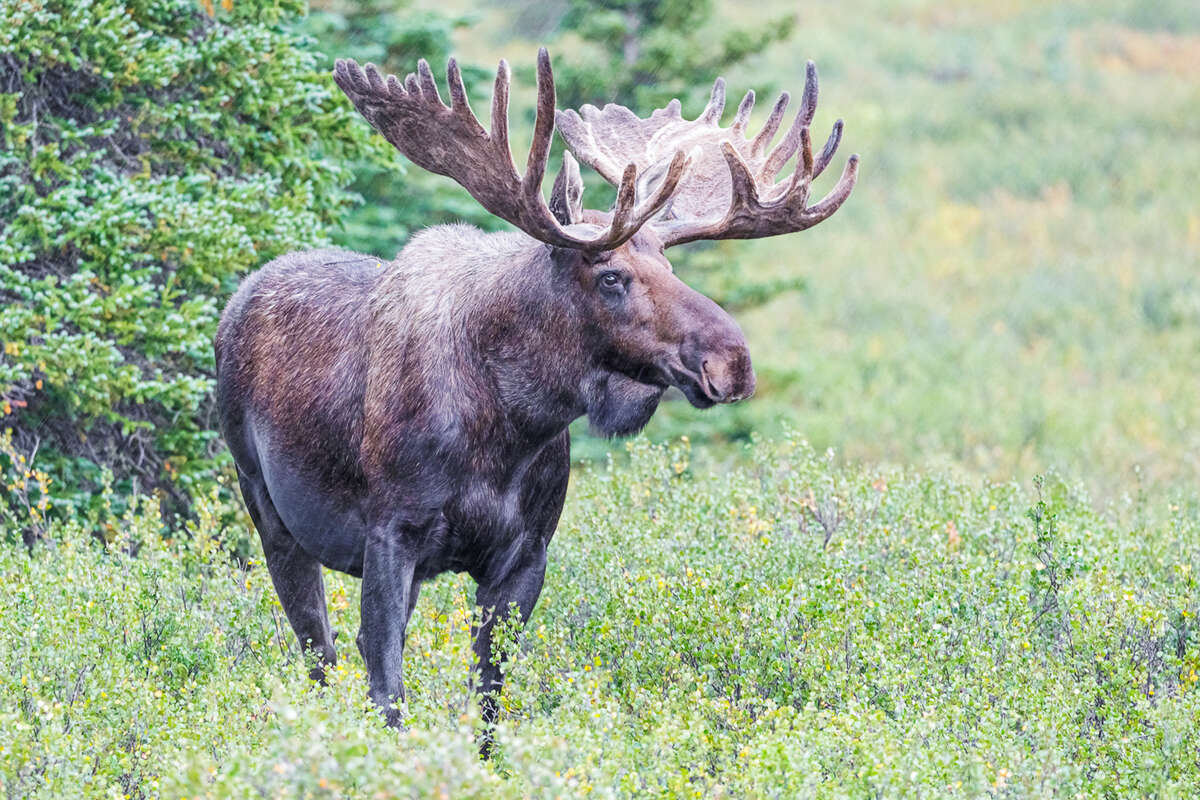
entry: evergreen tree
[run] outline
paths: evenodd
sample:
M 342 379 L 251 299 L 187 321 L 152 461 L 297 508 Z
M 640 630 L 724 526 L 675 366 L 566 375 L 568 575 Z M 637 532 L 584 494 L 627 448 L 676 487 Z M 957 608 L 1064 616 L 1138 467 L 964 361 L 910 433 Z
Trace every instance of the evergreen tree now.
M 135 485 L 186 506 L 188 495 L 215 477 L 223 457 L 212 411 L 213 366 L 212 339 L 223 303 L 246 272 L 289 250 L 321 244 L 351 203 L 347 154 L 389 156 L 336 90 L 321 59 L 285 25 L 304 11 L 300 0 L 222 0 L 219 6 L 190 1 L 52 0 L 40 3 L 0 0 L 0 386 L 0 427 L 13 430 L 8 460 L 34 460 L 49 473 L 58 506 L 87 506 L 105 468 L 113 472 L 122 495 Z
M 795 18 L 789 15 L 754 28 L 730 28 L 716 17 L 713 0 L 563 0 L 547 3 L 517 0 L 517 29 L 581 43 L 556 53 L 555 74 L 560 107 L 577 107 L 585 103 L 617 102 L 644 113 L 674 98 L 702 103 L 714 77 L 774 44 L 788 39 L 795 28 Z

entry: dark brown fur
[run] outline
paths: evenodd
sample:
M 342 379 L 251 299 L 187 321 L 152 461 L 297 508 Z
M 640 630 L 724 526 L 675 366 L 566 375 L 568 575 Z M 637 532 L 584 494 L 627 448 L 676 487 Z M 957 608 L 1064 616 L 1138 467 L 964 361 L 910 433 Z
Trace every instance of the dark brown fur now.
M 601 254 L 553 248 L 521 234 L 487 234 L 462 226 L 443 226 L 417 235 L 393 262 L 330 249 L 279 258 L 246 280 L 225 311 L 217 336 L 218 389 L 223 428 L 281 600 L 300 639 L 327 665 L 336 659 L 317 564 L 364 577 L 362 648 L 374 697 L 384 707 L 402 697 L 400 666 L 404 627 L 421 582 L 445 570 L 465 570 L 479 582 L 479 604 L 502 615 L 514 602 L 525 618 L 540 592 L 547 547 L 561 510 L 569 467 L 568 423 L 584 413 L 608 435 L 632 433 L 646 424 L 667 385 L 677 385 L 699 407 L 739 399 L 753 391 L 753 376 L 743 336 L 726 313 L 675 278 L 652 233 L 639 234 L 617 250 Z M 490 659 L 490 621 L 476 637 L 486 690 L 499 688 L 499 668 Z M 603 214 L 572 227 L 603 224 Z

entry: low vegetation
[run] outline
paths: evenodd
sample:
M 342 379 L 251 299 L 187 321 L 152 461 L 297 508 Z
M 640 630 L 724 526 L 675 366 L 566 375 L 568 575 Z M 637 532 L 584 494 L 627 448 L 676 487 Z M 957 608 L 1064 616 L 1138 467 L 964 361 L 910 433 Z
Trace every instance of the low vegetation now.
M 186 530 L 166 530 L 151 503 L 113 519 L 102 513 L 53 527 L 31 556 L 20 546 L 0 548 L 0 775 L 8 796 L 371 797 L 669 796 L 674 797 L 978 797 L 982 796 L 1193 797 L 1200 791 L 1199 527 L 1195 501 L 1150 509 L 1130 501 L 1097 514 L 1087 496 L 1052 477 L 1028 487 L 840 467 L 799 440 L 749 447 L 745 466 L 722 476 L 693 470 L 686 442 L 667 448 L 634 443 L 628 465 L 585 471 L 578 477 L 552 552 L 546 591 L 520 646 L 512 646 L 496 760 L 483 764 L 476 755 L 477 712 L 469 680 L 470 581 L 448 576 L 426 588 L 410 626 L 407 730 L 389 731 L 368 707 L 361 662 L 354 648 L 358 582 L 330 574 L 329 593 L 342 656 L 326 690 L 311 686 L 262 565 L 231 563 L 220 543 L 229 536 L 208 504 Z

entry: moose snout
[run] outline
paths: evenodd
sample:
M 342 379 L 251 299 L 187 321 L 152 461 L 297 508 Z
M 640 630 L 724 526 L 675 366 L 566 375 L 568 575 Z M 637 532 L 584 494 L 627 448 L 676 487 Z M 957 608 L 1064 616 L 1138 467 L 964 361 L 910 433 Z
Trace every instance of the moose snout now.
M 673 366 L 668 371 L 672 376 L 671 382 L 680 389 L 694 407 L 707 408 L 718 403 L 732 403 L 746 398 L 754 394 L 756 382 L 746 339 L 736 321 L 715 302 L 678 282 L 685 300 L 680 303 L 675 330 L 679 333 L 677 354 L 672 357 Z
M 735 328 L 736 335 L 708 336 L 702 335 L 691 337 L 685 342 L 681 354 L 684 365 L 697 378 L 698 388 L 706 400 L 712 403 L 731 403 L 747 398 L 753 394 L 756 382 L 746 342 Z
M 747 350 L 743 347 L 728 354 L 703 359 L 699 370 L 702 381 L 702 387 L 709 398 L 718 403 L 731 403 L 747 398 L 752 395 L 755 389 L 755 377 Z

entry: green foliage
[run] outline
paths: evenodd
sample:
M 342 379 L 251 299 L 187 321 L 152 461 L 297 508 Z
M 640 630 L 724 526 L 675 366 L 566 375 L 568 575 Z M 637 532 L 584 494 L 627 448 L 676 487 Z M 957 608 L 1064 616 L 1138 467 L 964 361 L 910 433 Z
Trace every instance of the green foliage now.
M 229 563 L 216 543 L 229 537 L 209 500 L 186 530 L 168 529 L 152 503 L 53 526 L 44 545 L 0 550 L 0 786 L 9 796 L 254 797 L 268 796 L 629 797 L 1194 797 L 1200 789 L 1200 646 L 1196 501 L 1151 507 L 1130 503 L 1097 513 L 1086 495 L 1051 477 L 1036 492 L 938 475 L 840 468 L 800 440 L 748 448 L 743 468 L 717 475 L 693 467 L 687 442 L 665 448 L 634 442 L 627 467 L 587 470 L 577 480 L 553 546 L 545 591 L 519 646 L 511 643 L 496 760 L 481 764 L 476 754 L 477 714 L 468 675 L 471 588 L 467 579 L 448 575 L 427 586 L 415 610 L 407 648 L 408 727 L 390 732 L 367 707 L 364 669 L 355 649 L 358 581 L 330 574 L 328 590 L 341 659 L 324 691 L 312 688 L 263 566 Z
M 211 405 L 212 339 L 222 302 L 243 273 L 284 252 L 319 243 L 347 206 L 345 156 L 375 147 L 302 41 L 281 26 L 303 8 L 292 0 L 239 0 L 206 10 L 191 0 L 137 3 L 108 0 L 93 3 L 0 1 L 0 418 L 15 429 L 15 445 L 54 476 L 54 489 L 66 507 L 87 505 L 103 464 L 113 468 L 122 487 L 160 488 L 180 501 L 213 476 L 218 456 Z
M 386 72 L 403 76 L 415 71 L 418 59 L 425 58 L 439 75 L 450 55 L 458 55 L 465 82 L 474 99 L 491 86 L 490 73 L 463 61 L 462 55 L 452 53 L 452 34 L 470 25 L 471 18 L 465 15 L 451 16 L 435 10 L 414 9 L 410 0 L 371 0 L 367 2 L 328 0 L 316 4 L 299 28 L 315 38 L 326 55 L 325 66 L 332 70 L 333 59 L 345 57 L 376 64 Z M 366 153 L 347 162 L 354 179 L 350 188 L 362 201 L 343 218 L 341 229 L 331 235 L 337 244 L 390 259 L 402 248 L 413 231 L 436 224 L 466 221 L 490 231 L 506 225 L 488 214 L 458 184 L 410 165 L 387 144 L 381 144 L 385 154 Z
M 0 537 L 0 544 L 7 546 L 13 544 L 18 535 L 26 546 L 31 546 L 45 534 L 49 514 L 51 477 L 34 464 L 35 452 L 27 455 L 16 448 L 13 441 L 13 430 L 7 427 L 0 434 L 0 497 L 3 501 L 0 505 L 0 531 L 5 531 L 5 536 Z
M 795 16 L 785 13 L 772 20 L 749 27 L 731 27 L 717 16 L 713 0 L 568 0 L 564 3 L 513 3 L 518 9 L 518 28 L 532 23 L 558 42 L 562 52 L 555 61 L 555 80 L 560 107 L 577 108 L 586 103 L 618 102 L 645 114 L 679 96 L 684 102 L 705 99 L 714 77 L 788 38 L 795 27 Z

